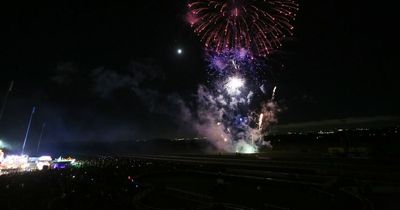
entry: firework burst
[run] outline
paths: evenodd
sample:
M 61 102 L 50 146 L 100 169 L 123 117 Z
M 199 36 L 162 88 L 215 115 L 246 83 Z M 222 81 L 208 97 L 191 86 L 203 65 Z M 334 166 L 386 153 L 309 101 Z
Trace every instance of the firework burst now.
M 219 53 L 227 50 L 235 50 L 243 48 L 255 55 L 265 57 L 273 50 L 281 46 L 281 42 L 287 35 L 291 36 L 293 28 L 291 23 L 295 18 L 298 9 L 298 5 L 295 0 L 194 0 L 188 4 L 189 11 L 186 19 L 204 44 L 207 50 L 213 51 Z

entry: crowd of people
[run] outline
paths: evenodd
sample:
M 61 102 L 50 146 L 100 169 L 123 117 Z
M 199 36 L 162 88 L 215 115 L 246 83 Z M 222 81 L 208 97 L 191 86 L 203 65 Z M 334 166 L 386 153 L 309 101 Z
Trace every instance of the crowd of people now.
M 0 209 L 105 209 L 130 209 L 134 206 L 133 197 L 147 187 L 136 181 L 135 176 L 143 172 L 151 166 L 151 162 L 149 162 L 126 158 L 119 158 L 103 157 L 98 159 L 88 160 L 81 168 L 51 169 L 26 173 L 11 174 L 0 176 Z

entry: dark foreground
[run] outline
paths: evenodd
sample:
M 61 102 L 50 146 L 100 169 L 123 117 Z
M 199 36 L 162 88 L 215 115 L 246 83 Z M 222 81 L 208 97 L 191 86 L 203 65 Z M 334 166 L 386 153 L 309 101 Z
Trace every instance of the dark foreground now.
M 400 167 L 397 161 L 345 158 L 320 158 L 293 156 L 285 158 L 273 157 L 269 155 L 213 155 L 205 156 L 191 155 L 169 156 L 141 155 L 126 157 L 103 157 L 90 160 L 82 168 L 43 171 L 16 175 L 0 176 L 0 197 L 1 209 L 397 209 L 399 205 L 400 191 Z

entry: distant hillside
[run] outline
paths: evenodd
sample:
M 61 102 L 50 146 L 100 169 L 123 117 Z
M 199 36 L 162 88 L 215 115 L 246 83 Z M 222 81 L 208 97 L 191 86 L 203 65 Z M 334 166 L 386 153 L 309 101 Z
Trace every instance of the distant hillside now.
M 318 121 L 306 122 L 290 124 L 282 125 L 277 125 L 272 127 L 271 133 L 276 134 L 282 134 L 290 132 L 303 132 L 324 131 L 341 129 L 360 128 L 375 128 L 400 126 L 400 117 L 388 116 L 378 116 L 380 117 L 356 118 L 334 119 L 330 120 Z

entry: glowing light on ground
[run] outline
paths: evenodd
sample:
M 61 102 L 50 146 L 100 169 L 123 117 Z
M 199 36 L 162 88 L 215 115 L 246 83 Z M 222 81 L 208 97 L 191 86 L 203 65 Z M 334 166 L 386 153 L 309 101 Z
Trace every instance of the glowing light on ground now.
M 257 146 L 256 145 L 252 145 L 242 140 L 243 141 L 239 141 L 236 145 L 236 153 L 249 154 L 253 154 L 258 152 Z

